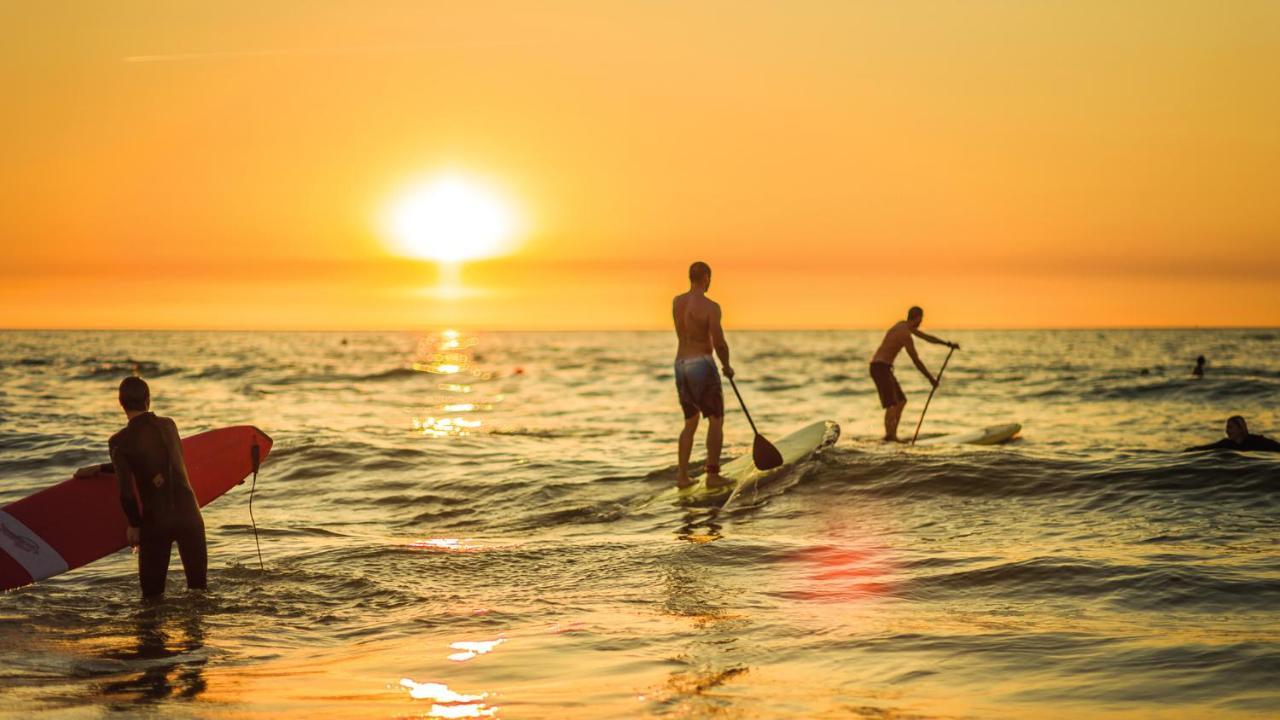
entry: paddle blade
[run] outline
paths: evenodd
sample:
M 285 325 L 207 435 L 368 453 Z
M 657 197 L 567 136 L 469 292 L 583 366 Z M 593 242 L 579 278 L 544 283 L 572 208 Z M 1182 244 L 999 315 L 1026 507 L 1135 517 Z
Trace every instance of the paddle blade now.
M 756 434 L 753 445 L 753 458 L 755 466 L 760 470 L 770 470 L 779 467 L 783 464 L 783 458 L 777 448 L 761 435 Z

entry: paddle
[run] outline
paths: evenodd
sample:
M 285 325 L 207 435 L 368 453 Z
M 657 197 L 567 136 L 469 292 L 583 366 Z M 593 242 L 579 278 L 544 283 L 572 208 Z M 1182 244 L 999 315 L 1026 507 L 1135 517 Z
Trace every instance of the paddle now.
M 922 424 L 932 398 L 938 387 L 941 383 L 942 377 L 948 362 L 955 350 L 955 346 L 952 346 L 937 376 L 937 382 L 931 390 L 917 425 L 911 444 L 914 445 L 919 435 Z
M 730 377 L 729 381 L 755 435 L 753 445 L 753 460 L 756 468 L 763 471 L 777 468 L 783 464 L 783 459 L 777 448 L 759 433 L 749 413 L 732 377 Z

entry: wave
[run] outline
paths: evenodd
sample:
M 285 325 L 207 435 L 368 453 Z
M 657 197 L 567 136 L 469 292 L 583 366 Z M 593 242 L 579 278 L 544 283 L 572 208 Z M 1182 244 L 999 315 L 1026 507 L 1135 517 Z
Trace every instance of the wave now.
M 145 360 L 139 360 L 131 358 L 116 359 L 104 358 L 86 358 L 81 365 L 89 365 L 71 378 L 74 379 L 96 379 L 104 377 L 123 377 L 135 375 L 145 379 L 169 376 L 181 372 L 181 368 L 166 366 L 157 361 Z
M 261 369 L 260 366 L 227 366 L 215 365 L 198 371 L 189 372 L 184 376 L 193 380 L 227 380 L 243 377 Z
M 1280 602 L 1280 579 L 1261 577 L 1241 577 L 1236 569 L 1220 569 L 1204 564 L 1190 564 L 1186 562 L 1136 564 L 1109 562 L 1079 557 L 1038 557 L 1031 559 L 998 563 L 984 567 L 927 574 L 902 581 L 893 588 L 896 595 L 908 599 L 938 600 L 972 595 L 1021 601 L 1042 597 L 1070 597 L 1105 601 L 1129 610 L 1153 611 L 1176 610 L 1217 613 L 1237 610 L 1242 606 L 1265 607 Z
M 1087 501 L 1091 509 L 1134 501 L 1134 497 L 1160 499 L 1172 496 L 1210 500 L 1243 499 L 1277 500 L 1275 478 L 1280 466 L 1280 455 L 1208 454 L 1157 453 L 1106 462 L 1034 456 L 1023 453 L 977 451 L 940 454 L 866 452 L 850 448 L 836 448 L 827 452 L 805 486 L 810 490 L 908 500 L 921 500 L 946 497 L 1029 498 L 1076 497 Z

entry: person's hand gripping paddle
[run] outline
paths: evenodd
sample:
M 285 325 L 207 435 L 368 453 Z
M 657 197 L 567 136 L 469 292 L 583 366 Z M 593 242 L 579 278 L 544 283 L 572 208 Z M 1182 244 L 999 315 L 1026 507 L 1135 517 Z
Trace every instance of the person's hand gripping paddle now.
M 777 448 L 759 433 L 747 409 L 731 373 L 726 374 L 743 411 L 746 416 L 754 434 L 752 457 L 756 468 L 763 471 L 780 467 L 783 463 L 783 459 Z

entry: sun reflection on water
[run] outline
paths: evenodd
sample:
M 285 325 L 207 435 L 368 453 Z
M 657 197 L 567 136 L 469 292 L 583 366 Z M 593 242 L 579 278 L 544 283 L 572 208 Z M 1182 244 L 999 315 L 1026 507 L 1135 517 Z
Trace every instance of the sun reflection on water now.
M 475 389 L 474 384 L 493 380 L 493 373 L 476 365 L 477 356 L 474 349 L 478 344 L 478 337 L 465 335 L 454 329 L 448 329 L 420 338 L 410 367 L 417 372 L 448 377 L 451 382 L 441 382 L 435 386 L 443 395 L 425 400 L 429 409 L 421 415 L 412 416 L 412 428 L 425 436 L 438 438 L 465 437 L 473 434 L 484 425 L 483 421 L 469 416 L 491 411 L 496 403 L 502 402 L 503 396 L 464 398 L 458 396 L 471 396 Z
M 430 417 L 422 418 L 414 417 L 412 421 L 414 429 L 426 436 L 435 437 L 466 436 L 471 434 L 474 429 L 481 427 L 483 421 L 475 420 L 470 420 L 460 417 Z
M 499 708 L 483 701 L 488 697 L 489 693 L 467 694 L 455 692 L 443 683 L 420 683 L 408 678 L 402 678 L 399 684 L 408 690 L 411 697 L 417 700 L 431 700 L 432 706 L 426 717 L 447 718 L 491 717 L 496 715 Z
M 492 651 L 499 645 L 506 641 L 503 637 L 492 641 L 460 641 L 451 643 L 450 648 L 461 651 L 447 656 L 449 660 L 457 662 L 464 662 Z
M 431 538 L 427 539 L 414 541 L 408 546 L 415 549 L 432 550 L 436 550 L 448 552 L 471 552 L 479 550 L 479 546 L 474 545 L 465 539 L 451 538 Z

